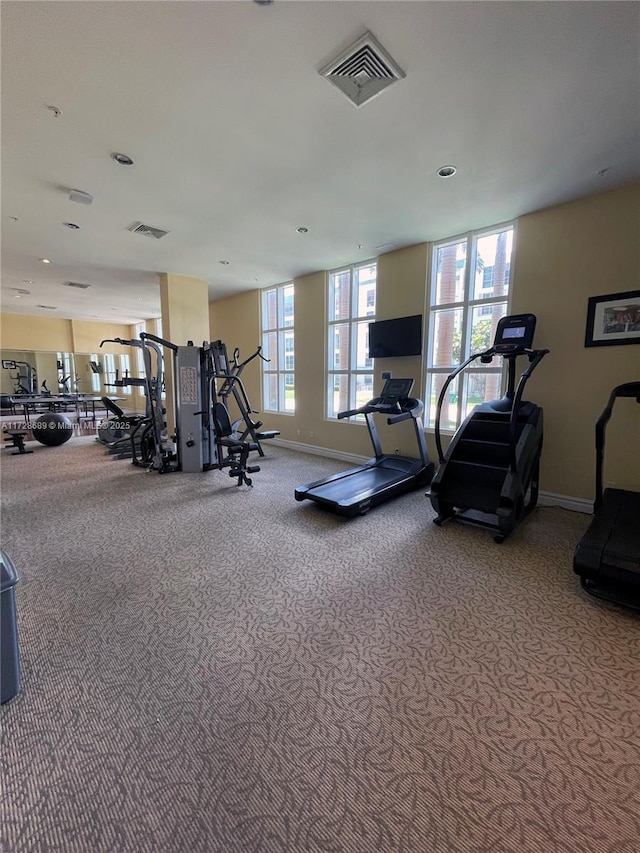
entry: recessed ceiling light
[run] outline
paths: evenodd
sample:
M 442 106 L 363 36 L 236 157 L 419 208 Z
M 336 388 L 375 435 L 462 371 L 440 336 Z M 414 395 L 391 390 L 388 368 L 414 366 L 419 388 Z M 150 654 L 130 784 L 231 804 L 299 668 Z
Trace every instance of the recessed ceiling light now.
M 219 260 L 219 262 L 218 263 L 222 265 L 229 265 L 230 262 L 227 260 Z
M 111 155 L 113 160 L 120 165 L 133 165 L 134 162 L 131 157 L 125 154 L 116 152 Z
M 68 228 L 72 230 L 79 230 L 80 226 L 74 223 L 70 222 L 65 222 L 63 223 L 64 227 Z
M 308 233 L 309 229 L 307 227 L 301 226 L 297 228 L 296 229 L 297 233 L 301 234 L 305 234 Z
M 452 176 L 456 174 L 457 170 L 455 166 L 451 165 L 447 165 L 440 167 L 437 171 L 438 176 L 443 178 L 447 178 Z
M 44 258 L 40 259 L 42 263 L 46 264 L 50 264 L 51 262 L 51 260 L 47 258 Z
M 62 110 L 56 106 L 52 105 L 46 105 L 46 109 L 52 113 L 54 117 L 59 118 L 62 114 Z
M 8 217 L 13 221 L 15 222 L 19 221 L 18 217 L 12 216 Z
M 33 284 L 33 280 L 23 280 L 23 283 L 26 284 Z

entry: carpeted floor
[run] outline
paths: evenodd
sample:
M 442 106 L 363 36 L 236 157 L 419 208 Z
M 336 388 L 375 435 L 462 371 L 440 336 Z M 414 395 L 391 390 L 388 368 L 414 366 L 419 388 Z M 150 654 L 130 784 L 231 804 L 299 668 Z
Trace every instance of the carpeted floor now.
M 587 516 L 541 507 L 501 546 L 488 533 L 461 526 L 435 527 L 429 500 L 418 490 L 349 522 L 293 498 L 294 487 L 346 466 L 270 445 L 252 489 L 240 488 L 223 473 L 158 476 L 108 458 L 91 438 L 76 437 L 60 448 L 35 447 L 31 456 L 2 455 L 2 544 L 22 576 L 16 591 L 23 682 L 18 696 L 2 707 L 2 842 L 4 851 L 261 853 L 637 853 L 640 849 L 640 619 L 584 596 L 571 567 L 573 548 L 588 524 Z

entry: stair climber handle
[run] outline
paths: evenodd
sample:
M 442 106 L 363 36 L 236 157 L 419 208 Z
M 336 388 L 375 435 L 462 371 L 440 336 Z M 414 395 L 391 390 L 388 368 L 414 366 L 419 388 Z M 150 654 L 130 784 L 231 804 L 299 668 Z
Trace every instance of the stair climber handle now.
M 525 385 L 534 370 L 545 355 L 549 353 L 548 349 L 541 350 L 530 350 L 527 354 L 530 360 L 530 364 L 521 375 L 513 402 L 509 426 L 510 460 L 510 471 L 517 474 L 516 438 L 519 406 L 523 395 Z
M 438 398 L 435 421 L 435 441 L 438 453 L 440 463 L 444 462 L 444 454 L 442 446 L 440 427 L 441 416 L 441 412 L 446 392 L 453 379 L 473 361 L 482 356 L 488 356 L 491 352 L 491 350 L 484 352 L 471 355 L 467 360 L 448 376 Z

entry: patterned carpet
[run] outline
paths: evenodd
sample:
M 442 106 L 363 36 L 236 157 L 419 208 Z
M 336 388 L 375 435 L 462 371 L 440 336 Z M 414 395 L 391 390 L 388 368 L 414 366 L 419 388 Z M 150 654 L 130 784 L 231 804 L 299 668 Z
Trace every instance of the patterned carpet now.
M 588 524 L 587 516 L 541 507 L 501 546 L 488 533 L 462 526 L 435 527 L 429 500 L 418 490 L 349 522 L 293 498 L 294 487 L 345 467 L 343 463 L 269 446 L 253 489 L 239 488 L 224 473 L 160 476 L 105 457 L 93 439 L 76 437 L 60 448 L 35 447 L 31 456 L 2 455 L 2 544 L 22 576 L 16 592 L 23 675 L 21 692 L 0 710 L 3 732 L 2 849 L 6 851 L 266 853 L 636 853 L 640 848 L 640 623 L 638 617 L 584 596 L 571 567 L 573 548 Z

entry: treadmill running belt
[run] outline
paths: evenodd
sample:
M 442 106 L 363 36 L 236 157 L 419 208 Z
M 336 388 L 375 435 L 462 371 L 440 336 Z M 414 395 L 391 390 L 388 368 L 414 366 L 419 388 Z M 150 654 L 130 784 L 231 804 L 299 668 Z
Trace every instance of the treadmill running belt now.
M 359 470 L 356 474 L 320 485 L 310 490 L 308 494 L 314 500 L 334 503 L 339 506 L 351 506 L 369 498 L 376 493 L 396 483 L 401 483 L 407 479 L 407 474 L 380 467 L 372 467 Z

